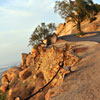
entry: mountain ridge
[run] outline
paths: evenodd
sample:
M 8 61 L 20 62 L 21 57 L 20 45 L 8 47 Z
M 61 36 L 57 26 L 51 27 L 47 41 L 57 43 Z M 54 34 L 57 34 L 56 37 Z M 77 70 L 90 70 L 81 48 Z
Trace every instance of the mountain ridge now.
M 8 100 L 12 100 L 16 97 L 20 96 L 23 100 L 36 92 L 48 83 L 56 73 L 58 71 L 60 62 L 63 62 L 63 68 L 60 69 L 60 71 L 55 78 L 42 92 L 31 98 L 28 100 L 73 100 L 75 97 L 75 100 L 89 100 L 93 99 L 96 100 L 100 99 L 99 93 L 99 85 L 98 85 L 100 80 L 98 71 L 100 70 L 99 65 L 100 65 L 99 61 L 100 55 L 99 57 L 100 49 L 100 27 L 99 23 L 100 19 L 100 15 L 98 13 L 97 18 L 94 22 L 90 23 L 88 21 L 80 23 L 83 24 L 82 29 L 84 28 L 85 32 L 84 36 L 82 36 L 78 37 L 75 33 L 77 33 L 77 31 L 73 25 L 68 23 L 62 25 L 57 28 L 56 34 L 58 35 L 57 39 L 58 40 L 53 43 L 47 46 L 43 45 L 37 47 L 37 49 L 33 48 L 32 47 L 32 51 L 27 54 L 26 53 L 22 53 L 22 57 L 20 67 L 15 66 L 8 70 L 8 71 L 4 72 L 2 76 L 0 90 L 5 91 L 3 92 L 8 93 Z M 67 70 L 66 67 L 70 67 L 71 71 L 68 69 Z M 69 26 L 71 30 L 67 31 Z M 97 82 L 97 84 L 94 83 Z M 88 95 L 86 93 L 87 91 Z M 92 92 L 90 91 L 93 90 Z M 72 94 L 73 96 L 70 95 Z

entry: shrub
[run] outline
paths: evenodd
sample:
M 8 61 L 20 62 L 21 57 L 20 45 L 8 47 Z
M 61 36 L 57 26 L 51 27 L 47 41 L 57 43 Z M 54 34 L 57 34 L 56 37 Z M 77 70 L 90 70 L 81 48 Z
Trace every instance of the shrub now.
M 5 93 L 0 90 L 0 100 L 7 100 L 7 93 Z

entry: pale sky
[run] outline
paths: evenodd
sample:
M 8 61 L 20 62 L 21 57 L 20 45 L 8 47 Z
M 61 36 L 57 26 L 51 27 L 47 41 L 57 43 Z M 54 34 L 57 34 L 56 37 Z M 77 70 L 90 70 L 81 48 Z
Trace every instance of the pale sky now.
M 34 30 L 34 28 L 42 22 L 44 22 L 48 23 L 53 22 L 57 24 L 57 25 L 62 22 L 64 22 L 65 21 L 61 19 L 59 15 L 55 14 L 54 13 L 53 7 L 56 0 L 0 0 L 0 66 L 5 65 L 16 62 L 21 61 L 21 53 L 26 53 L 31 51 L 31 47 L 27 47 L 29 39 L 29 38 Z M 94 0 L 94 2 L 96 2 L 100 3 L 100 1 L 98 0 Z

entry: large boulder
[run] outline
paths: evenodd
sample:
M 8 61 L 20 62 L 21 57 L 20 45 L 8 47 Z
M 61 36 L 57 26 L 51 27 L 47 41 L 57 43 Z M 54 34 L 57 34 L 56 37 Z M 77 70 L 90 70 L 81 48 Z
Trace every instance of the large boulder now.
M 3 84 L 5 85 L 1 85 L 0 88 L 1 91 L 6 92 L 8 89 L 8 84 Z
M 56 31 L 56 35 L 59 36 L 59 35 L 64 28 L 65 24 L 60 23 L 57 27 Z
M 29 54 L 26 59 L 26 66 L 34 65 L 34 55 L 30 54 Z M 33 62 L 32 63 L 32 61 L 33 61 Z
M 55 33 L 51 38 L 51 44 L 53 44 L 57 42 L 57 35 Z
M 48 38 L 47 41 L 47 46 L 50 45 L 51 45 L 57 42 L 57 36 L 58 35 L 54 34 Z
M 97 29 L 97 25 L 94 23 L 88 23 L 86 26 L 86 24 L 82 26 L 82 31 L 87 32 L 91 32 Z M 88 24 L 88 28 L 87 26 Z
M 1 83 L 2 85 L 11 83 L 13 81 L 17 80 L 19 77 L 19 73 L 21 70 L 22 69 L 18 67 L 14 67 L 8 70 L 9 71 L 4 72 L 2 76 Z
M 33 66 L 34 64 L 34 60 L 38 54 L 38 50 L 34 48 L 33 47 L 31 53 L 27 54 L 26 53 L 22 53 L 22 57 L 20 67 L 21 65 L 21 69 L 23 69 L 23 70 L 29 67 L 29 66 Z
M 62 36 L 72 34 L 73 31 L 75 27 L 74 28 L 75 24 L 73 22 L 69 21 L 68 22 L 66 21 L 67 22 L 63 24 L 59 24 L 56 31 L 57 36 Z
M 14 67 L 8 70 L 9 71 L 4 72 L 1 79 L 1 83 L 0 90 L 4 92 L 8 91 L 9 89 L 9 88 L 13 82 L 18 80 L 19 78 L 19 73 L 21 70 L 22 69 L 18 67 Z
M 25 69 L 19 73 L 19 77 L 23 79 L 25 79 L 29 77 L 29 75 L 30 77 L 32 73 L 28 68 L 26 69 Z
M 24 66 L 26 63 L 26 59 L 28 55 L 29 54 L 23 53 L 22 52 L 21 64 L 21 66 Z

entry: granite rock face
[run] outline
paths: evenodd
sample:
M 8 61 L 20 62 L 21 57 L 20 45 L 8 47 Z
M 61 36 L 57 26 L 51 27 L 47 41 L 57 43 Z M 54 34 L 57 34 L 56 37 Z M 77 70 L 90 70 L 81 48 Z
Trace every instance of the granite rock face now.
M 51 80 L 56 73 L 59 68 L 59 62 L 60 62 L 64 61 L 64 65 L 63 67 L 69 66 L 73 67 L 79 60 L 79 59 L 73 52 L 69 45 L 65 42 L 61 44 L 59 44 L 51 45 L 47 47 L 45 47 L 39 46 L 36 51 L 36 49 L 32 49 L 32 53 L 27 54 L 23 53 L 22 56 L 22 60 L 20 66 L 21 67 L 15 67 L 10 69 L 3 74 L 2 80 L 2 84 L 0 90 L 1 88 L 5 93 L 7 90 L 8 94 L 8 100 L 13 100 L 15 96 L 16 97 L 19 96 L 23 99 L 24 99 L 30 95 L 35 92 L 40 88 L 42 87 Z M 43 92 L 36 96 L 30 99 L 31 100 L 42 100 L 45 98 L 45 94 L 46 94 L 49 88 L 57 85 L 57 86 L 62 83 L 65 75 L 66 74 L 70 73 L 71 72 L 67 69 L 62 68 L 58 74 L 55 78 L 50 84 Z M 2 89 L 3 87 L 5 89 Z
M 100 60 L 99 62 L 100 56 L 100 44 L 97 45 L 96 45 L 88 49 L 89 50 L 85 52 L 85 55 L 87 56 L 83 57 L 83 58 L 78 64 L 74 66 L 75 70 L 75 72 L 71 73 L 67 76 L 64 79 L 63 83 L 58 86 L 60 87 L 56 86 L 55 87 L 48 90 L 48 92 L 45 97 L 45 100 L 99 100 L 100 98 Z
M 61 36 L 73 34 L 77 33 L 78 31 L 75 24 L 72 22 L 67 20 L 69 20 L 68 18 L 65 23 L 60 23 L 57 28 L 56 31 L 57 36 Z M 100 27 L 99 22 L 100 24 L 99 20 L 100 22 L 100 13 L 97 13 L 99 14 L 95 16 L 96 18 L 96 20 L 90 23 L 90 21 L 91 20 L 87 19 L 82 22 L 81 23 L 81 28 L 83 32 L 87 32 L 100 31 Z

